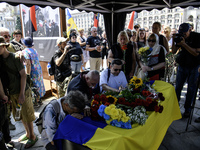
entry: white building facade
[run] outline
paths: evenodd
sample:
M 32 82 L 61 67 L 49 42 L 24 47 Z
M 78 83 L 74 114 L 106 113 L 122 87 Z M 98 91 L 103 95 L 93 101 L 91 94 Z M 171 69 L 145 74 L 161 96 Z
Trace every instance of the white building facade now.
M 172 9 L 166 8 L 165 8 L 161 10 L 153 9 L 152 11 L 148 11 L 144 10 L 139 13 L 138 12 L 138 17 L 134 22 L 134 24 L 138 23 L 142 27 L 144 28 L 145 27 L 149 28 L 151 31 L 152 25 L 155 21 L 161 22 L 160 23 L 164 26 L 171 26 L 169 27 L 178 29 L 180 24 L 184 22 L 192 22 L 194 26 L 195 31 L 200 32 L 200 9 L 198 8 L 189 7 L 185 9 L 179 8 L 181 7 L 177 7 Z M 131 14 L 129 14 L 127 15 L 126 28 L 127 28 L 130 18 Z
M 83 28 L 86 34 L 90 28 L 94 25 L 94 13 L 92 12 L 88 13 L 83 11 L 84 12 L 81 12 L 71 13 L 71 15 L 78 29 L 79 29 Z M 103 15 L 99 14 L 99 27 L 100 27 L 104 30 L 105 30 L 104 23 Z

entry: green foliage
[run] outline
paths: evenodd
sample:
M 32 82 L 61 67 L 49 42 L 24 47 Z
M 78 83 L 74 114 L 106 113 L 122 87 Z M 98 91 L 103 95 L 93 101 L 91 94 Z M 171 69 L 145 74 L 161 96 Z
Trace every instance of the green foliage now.
M 15 29 L 17 30 L 18 29 L 22 31 L 21 22 L 20 16 L 18 14 L 16 22 L 16 26 Z

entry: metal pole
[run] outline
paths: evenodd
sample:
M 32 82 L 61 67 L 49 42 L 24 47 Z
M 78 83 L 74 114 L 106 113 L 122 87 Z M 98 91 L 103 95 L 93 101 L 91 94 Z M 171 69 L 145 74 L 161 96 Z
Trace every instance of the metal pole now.
M 111 45 L 113 45 L 114 41 L 113 40 L 114 26 L 113 28 L 114 16 L 114 11 L 113 13 L 114 8 L 112 6 L 112 15 L 111 13 L 112 16 L 111 17 L 112 21 L 111 26 L 112 32 L 111 30 L 112 41 Z

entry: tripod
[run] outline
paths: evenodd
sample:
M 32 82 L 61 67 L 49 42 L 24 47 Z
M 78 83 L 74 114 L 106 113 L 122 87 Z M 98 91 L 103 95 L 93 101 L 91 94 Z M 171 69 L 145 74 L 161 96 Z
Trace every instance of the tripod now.
M 196 90 L 194 98 L 191 109 L 187 123 L 186 130 L 184 131 L 187 131 L 189 123 L 190 125 L 191 123 L 191 122 L 193 115 L 195 105 L 197 93 L 198 91 L 198 86 L 200 83 L 200 72 L 198 77 Z

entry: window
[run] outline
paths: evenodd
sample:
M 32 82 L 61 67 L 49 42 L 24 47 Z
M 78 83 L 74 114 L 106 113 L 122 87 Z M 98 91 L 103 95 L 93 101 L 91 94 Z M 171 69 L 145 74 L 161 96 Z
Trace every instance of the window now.
M 153 18 L 154 17 L 149 17 L 149 20 L 152 20 Z
M 148 20 L 147 19 L 147 17 L 144 17 L 144 21 Z
M 175 14 L 175 18 L 180 18 L 180 14 Z
M 165 15 L 163 15 L 162 14 L 161 19 L 165 19 Z
M 157 20 L 158 20 L 158 16 L 155 16 L 154 19 Z
M 168 18 L 172 18 L 172 15 L 168 15 Z

